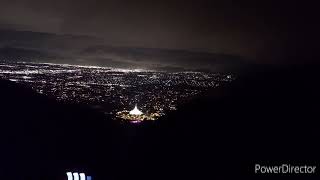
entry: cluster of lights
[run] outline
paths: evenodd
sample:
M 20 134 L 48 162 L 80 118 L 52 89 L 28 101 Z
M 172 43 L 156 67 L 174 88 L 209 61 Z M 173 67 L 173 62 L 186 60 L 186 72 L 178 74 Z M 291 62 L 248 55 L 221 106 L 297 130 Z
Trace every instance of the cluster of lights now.
M 158 119 L 161 115 L 159 113 L 155 113 L 145 114 L 140 111 L 137 107 L 136 105 L 135 108 L 133 110 L 129 111 L 126 110 L 117 112 L 117 117 L 126 121 L 133 123 L 138 123 L 147 120 L 154 120 Z
M 92 180 L 92 177 L 90 176 L 86 176 L 85 173 L 80 173 L 76 172 L 72 173 L 73 172 L 68 172 L 66 173 L 68 180 Z

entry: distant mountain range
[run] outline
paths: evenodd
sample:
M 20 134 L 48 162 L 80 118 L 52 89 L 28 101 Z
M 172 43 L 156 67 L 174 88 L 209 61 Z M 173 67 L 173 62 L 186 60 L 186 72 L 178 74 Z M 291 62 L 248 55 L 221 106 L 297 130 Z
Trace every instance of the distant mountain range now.
M 108 45 L 107 41 L 102 39 L 86 36 L 62 35 L 25 31 L 0 30 L 0 58 L 11 61 L 31 61 L 50 62 L 89 65 L 109 66 L 127 68 L 138 68 L 178 70 L 187 70 L 191 69 L 217 71 L 238 71 L 244 68 L 248 65 L 244 59 L 240 57 L 232 55 L 220 54 L 182 50 L 159 49 L 153 48 L 129 47 L 117 47 Z
M 33 49 L 29 49 L 10 47 L 4 47 L 0 49 L 0 59 L 3 60 L 10 60 L 23 61 L 38 60 L 36 59 L 46 60 L 56 58 L 56 56 L 51 55 L 43 51 Z

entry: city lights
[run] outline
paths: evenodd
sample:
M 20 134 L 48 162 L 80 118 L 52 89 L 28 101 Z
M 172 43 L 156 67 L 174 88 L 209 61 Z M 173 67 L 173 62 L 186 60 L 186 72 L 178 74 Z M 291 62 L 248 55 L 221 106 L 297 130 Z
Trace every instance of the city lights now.
M 0 62 L 0 78 L 5 79 L 31 87 L 37 92 L 67 103 L 84 104 L 103 112 L 107 115 L 111 115 L 112 119 L 117 120 L 122 120 L 133 123 L 150 120 L 155 120 L 169 112 L 177 109 L 178 104 L 184 103 L 203 92 L 212 88 L 218 87 L 220 84 L 231 82 L 235 77 L 230 74 L 203 72 L 195 72 L 191 71 L 183 72 L 171 72 L 157 71 L 138 69 L 123 69 L 107 67 L 71 65 L 67 64 L 40 63 L 18 62 Z M 139 104 L 139 108 L 134 106 Z

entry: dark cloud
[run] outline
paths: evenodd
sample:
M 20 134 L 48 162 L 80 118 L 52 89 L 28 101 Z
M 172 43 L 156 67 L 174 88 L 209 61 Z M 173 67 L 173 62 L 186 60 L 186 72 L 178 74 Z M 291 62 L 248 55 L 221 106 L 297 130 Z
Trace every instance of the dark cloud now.
M 304 29 L 296 27 L 306 27 L 308 23 L 304 20 L 311 15 L 306 15 L 307 11 L 294 1 L 269 1 L 265 0 L 259 1 L 248 0 L 239 2 L 240 1 L 188 0 L 155 1 L 145 0 L 128 1 L 106 0 L 66 0 L 62 1 L 54 0 L 3 0 L 0 5 L 0 23 L 2 27 L 9 24 L 9 28 L 17 30 L 27 30 L 65 34 L 90 35 L 104 38 L 108 44 L 118 46 L 126 46 L 196 50 L 244 56 L 250 59 L 255 59 L 259 62 L 276 61 L 280 59 L 286 59 L 291 52 L 296 50 L 296 43 L 297 33 L 308 32 Z

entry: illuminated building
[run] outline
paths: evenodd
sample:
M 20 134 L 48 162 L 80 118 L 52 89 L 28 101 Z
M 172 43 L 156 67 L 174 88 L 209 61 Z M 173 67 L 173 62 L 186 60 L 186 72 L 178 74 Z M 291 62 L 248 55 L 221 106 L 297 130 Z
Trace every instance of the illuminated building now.
M 130 115 L 134 115 L 139 116 L 143 114 L 137 107 L 137 104 L 134 109 L 129 112 Z
M 161 116 L 160 113 L 156 112 L 157 113 L 149 113 L 145 114 L 138 109 L 137 105 L 136 105 L 133 110 L 129 111 L 125 110 L 117 112 L 117 117 L 125 121 L 127 121 L 131 123 L 138 123 L 144 121 L 151 120 L 155 120 Z

